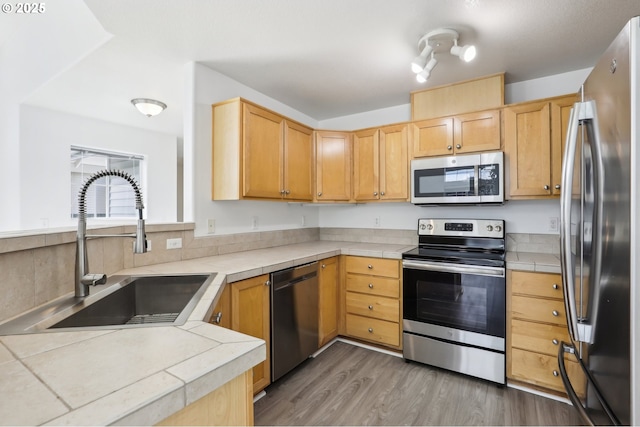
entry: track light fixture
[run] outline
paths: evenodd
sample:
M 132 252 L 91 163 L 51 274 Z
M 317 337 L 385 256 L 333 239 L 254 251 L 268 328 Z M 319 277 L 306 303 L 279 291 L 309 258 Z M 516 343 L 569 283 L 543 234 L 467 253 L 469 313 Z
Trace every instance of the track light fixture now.
M 476 48 L 472 45 L 458 46 L 458 40 L 459 36 L 458 32 L 452 29 L 445 28 L 441 28 L 432 31 L 421 37 L 418 42 L 418 47 L 420 54 L 414 58 L 411 65 L 411 69 L 416 75 L 417 82 L 424 83 L 430 77 L 431 72 L 438 62 L 435 58 L 435 54 L 448 52 L 452 55 L 457 56 L 463 61 L 468 62 L 474 59 L 476 55 Z M 426 62 L 430 54 L 430 60 Z
M 430 76 L 431 72 L 438 62 L 435 58 L 435 55 L 432 51 L 431 56 L 431 58 L 422 71 L 417 74 L 416 78 L 419 83 L 425 83 L 428 79 Z

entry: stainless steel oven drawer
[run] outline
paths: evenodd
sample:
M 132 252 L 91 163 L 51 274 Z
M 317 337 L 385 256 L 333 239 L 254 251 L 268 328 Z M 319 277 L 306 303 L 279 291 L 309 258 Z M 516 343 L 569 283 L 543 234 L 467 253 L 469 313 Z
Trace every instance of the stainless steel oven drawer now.
M 403 337 L 403 358 L 450 370 L 502 384 L 506 384 L 506 373 L 505 354 L 477 348 L 455 344 L 404 332 Z

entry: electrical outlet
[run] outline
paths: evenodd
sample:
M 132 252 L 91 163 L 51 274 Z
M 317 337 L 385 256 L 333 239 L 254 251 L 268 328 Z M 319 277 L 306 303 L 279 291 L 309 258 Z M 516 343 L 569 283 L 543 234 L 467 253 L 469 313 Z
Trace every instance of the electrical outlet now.
M 208 233 L 210 234 L 214 234 L 215 232 L 215 219 L 208 219 L 207 224 Z
M 378 228 L 381 227 L 381 221 L 380 217 L 375 217 L 374 220 L 374 227 Z
M 252 226 L 251 226 L 254 230 L 258 228 L 258 218 L 257 216 L 253 216 L 252 219 Z
M 549 217 L 548 220 L 548 230 L 551 231 L 558 231 L 559 227 L 559 221 L 558 217 Z
M 166 249 L 178 249 L 182 248 L 182 238 L 174 238 L 172 239 L 167 239 L 166 242 Z

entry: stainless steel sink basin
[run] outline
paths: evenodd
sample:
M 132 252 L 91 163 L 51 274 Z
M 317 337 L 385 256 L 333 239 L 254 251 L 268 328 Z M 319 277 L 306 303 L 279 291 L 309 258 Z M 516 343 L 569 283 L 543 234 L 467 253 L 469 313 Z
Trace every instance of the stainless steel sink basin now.
M 27 313 L 0 326 L 0 335 L 29 333 L 66 330 L 91 329 L 106 329 L 177 325 L 184 324 L 209 284 L 213 281 L 216 274 L 208 274 L 129 276 L 109 279 L 115 284 L 107 282 L 104 289 L 84 298 L 67 297 L 53 302 Z

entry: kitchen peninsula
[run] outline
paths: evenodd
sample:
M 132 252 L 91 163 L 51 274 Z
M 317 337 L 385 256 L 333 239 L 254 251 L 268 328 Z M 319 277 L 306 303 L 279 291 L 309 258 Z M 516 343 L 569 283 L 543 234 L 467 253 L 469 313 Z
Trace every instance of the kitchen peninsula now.
M 226 283 L 341 254 L 399 259 L 408 245 L 321 241 L 311 242 L 127 269 L 118 271 L 116 275 L 218 272 L 216 278 L 206 291 L 185 325 L 178 327 L 158 327 L 131 329 L 49 333 L 5 336 L 0 337 L 0 391 L 4 397 L 0 404 L 0 418 L 3 424 L 61 424 L 65 425 L 156 424 L 249 370 L 266 357 L 264 341 L 207 323 L 221 290 Z

